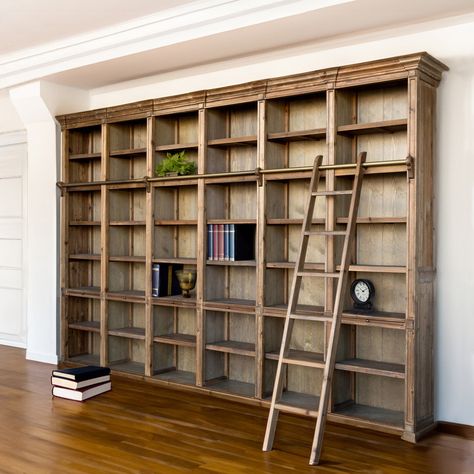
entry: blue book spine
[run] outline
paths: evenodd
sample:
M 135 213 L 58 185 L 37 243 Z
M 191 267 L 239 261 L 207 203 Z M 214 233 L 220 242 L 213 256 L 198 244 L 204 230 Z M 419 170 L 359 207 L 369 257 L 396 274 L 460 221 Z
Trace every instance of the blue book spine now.
M 235 224 L 229 224 L 229 233 L 228 231 L 229 239 L 229 260 L 231 261 L 235 261 Z
M 152 265 L 152 297 L 160 297 L 159 293 L 160 271 L 160 265 L 156 263 Z
M 230 243 L 229 239 L 230 235 L 229 228 L 229 224 L 225 224 L 224 227 L 224 260 L 230 260 L 229 243 Z
M 213 260 L 214 246 L 213 225 L 213 224 L 208 224 L 208 258 L 209 260 Z

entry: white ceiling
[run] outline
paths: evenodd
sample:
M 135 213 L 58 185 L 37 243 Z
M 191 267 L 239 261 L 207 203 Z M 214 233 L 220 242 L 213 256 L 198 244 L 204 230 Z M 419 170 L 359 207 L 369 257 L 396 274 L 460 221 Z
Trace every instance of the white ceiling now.
M 210 0 L 79 0 L 0 0 L 0 89 L 39 78 L 46 78 L 58 83 L 88 89 L 141 77 L 309 42 L 316 44 L 332 38 L 349 38 L 354 34 L 366 33 L 399 26 L 406 26 L 474 11 L 474 0 Z
M 0 0 L 0 55 L 9 54 L 19 50 L 36 47 L 44 43 L 55 42 L 73 36 L 126 22 L 134 18 L 140 17 L 189 3 L 194 0 L 49 0 Z

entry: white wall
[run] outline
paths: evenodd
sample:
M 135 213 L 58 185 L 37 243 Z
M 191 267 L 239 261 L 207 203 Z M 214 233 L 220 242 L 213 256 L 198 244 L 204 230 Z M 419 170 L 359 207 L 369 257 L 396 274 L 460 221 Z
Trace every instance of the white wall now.
M 114 85 L 91 91 L 91 109 L 144 99 L 221 86 L 242 82 L 421 51 L 427 51 L 451 68 L 445 75 L 439 90 L 436 181 L 437 273 L 435 311 L 435 402 L 437 419 L 474 425 L 474 298 L 474 252 L 472 243 L 474 239 L 474 93 L 474 17 L 466 16 L 457 18 L 394 30 L 388 30 L 364 36 L 333 40 L 324 44 L 312 44 L 180 71 Z
M 0 91 L 0 133 L 9 131 L 13 131 L 22 130 L 25 128 L 14 106 L 9 97 L 8 91 Z

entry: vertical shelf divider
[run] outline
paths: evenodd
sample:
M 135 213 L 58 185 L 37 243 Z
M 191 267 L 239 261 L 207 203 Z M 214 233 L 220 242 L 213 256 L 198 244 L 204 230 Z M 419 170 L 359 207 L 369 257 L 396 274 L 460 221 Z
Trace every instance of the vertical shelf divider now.
M 256 276 L 257 288 L 256 293 L 255 324 L 256 331 L 255 346 L 256 355 L 255 372 L 255 397 L 261 399 L 264 395 L 264 360 L 265 356 L 264 339 L 264 318 L 263 314 L 264 300 L 265 266 L 265 240 L 266 206 L 266 182 L 260 174 L 257 183 L 257 216 L 256 239 L 257 243 L 256 262 Z M 267 130 L 266 121 L 266 100 L 258 100 L 257 125 L 257 169 L 265 169 L 266 139 Z
M 153 362 L 153 344 L 154 328 L 152 298 L 152 265 L 154 238 L 154 211 L 153 207 L 154 199 L 155 187 L 147 183 L 146 190 L 145 217 L 145 309 L 145 376 L 152 376 L 154 371 Z M 146 143 L 147 147 L 146 158 L 146 177 L 152 177 L 154 176 L 153 168 L 155 149 L 155 140 L 154 142 L 156 120 L 154 116 L 149 116 L 147 119 L 147 134 Z
M 100 296 L 101 300 L 100 307 L 100 364 L 103 366 L 109 366 L 108 341 L 108 303 L 106 296 L 108 290 L 109 266 L 109 234 L 110 230 L 109 223 L 109 193 L 108 186 L 103 184 L 101 187 L 101 287 Z M 102 182 L 108 180 L 110 173 L 109 140 L 110 136 L 109 133 L 110 129 L 107 123 L 102 124 L 101 177 Z
M 198 204 L 197 215 L 197 269 L 196 292 L 196 368 L 196 385 L 201 388 L 204 384 L 205 374 L 205 316 L 203 308 L 205 291 L 206 265 L 207 253 L 207 221 L 205 205 L 206 191 L 204 179 L 198 179 L 197 200 Z M 205 174 L 207 169 L 207 112 L 203 107 L 198 110 L 198 174 Z
M 62 237 L 60 241 L 62 258 L 60 262 L 60 285 L 61 289 L 69 288 L 69 191 L 61 189 L 60 206 L 60 228 L 62 233 Z M 69 358 L 68 347 L 68 312 L 68 297 L 63 294 L 61 296 L 61 326 L 60 331 L 61 337 L 60 352 L 60 356 L 63 360 Z M 63 158 L 61 162 L 61 180 L 64 184 L 69 182 L 69 130 L 62 130 L 62 154 Z

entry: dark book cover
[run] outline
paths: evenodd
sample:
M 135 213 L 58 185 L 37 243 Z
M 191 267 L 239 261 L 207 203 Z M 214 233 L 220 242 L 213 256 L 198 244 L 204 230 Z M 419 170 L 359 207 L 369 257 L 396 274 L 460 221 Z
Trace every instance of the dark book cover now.
M 256 226 L 253 224 L 234 224 L 234 232 L 230 232 L 230 236 L 233 240 L 230 245 L 231 249 L 233 249 L 233 261 L 251 260 L 255 260 L 255 236 Z
M 158 297 L 169 296 L 181 294 L 181 291 L 178 280 L 175 273 L 177 269 L 182 271 L 183 265 L 181 264 L 154 263 L 152 269 L 152 297 Z
M 60 377 L 78 382 L 82 381 L 111 374 L 110 373 L 110 368 L 106 367 L 92 366 L 81 367 L 64 369 L 57 369 L 52 371 L 52 377 Z

